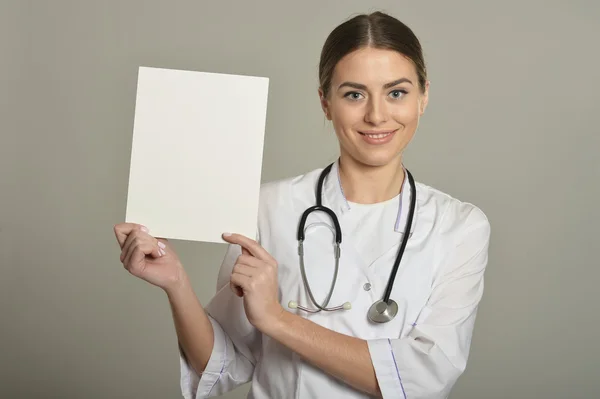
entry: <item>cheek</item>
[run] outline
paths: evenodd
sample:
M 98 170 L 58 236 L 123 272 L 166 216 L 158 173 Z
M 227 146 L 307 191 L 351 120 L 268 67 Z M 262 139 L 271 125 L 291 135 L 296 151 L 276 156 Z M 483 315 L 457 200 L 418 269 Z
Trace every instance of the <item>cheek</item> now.
M 362 121 L 363 117 L 363 114 L 359 106 L 345 105 L 347 106 L 339 106 L 331 109 L 332 122 L 335 128 L 343 129 L 347 129 L 351 128 Z
M 419 108 L 418 104 L 408 104 L 406 105 L 400 106 L 394 109 L 393 116 L 396 121 L 404 125 L 410 125 L 418 122 L 419 116 Z

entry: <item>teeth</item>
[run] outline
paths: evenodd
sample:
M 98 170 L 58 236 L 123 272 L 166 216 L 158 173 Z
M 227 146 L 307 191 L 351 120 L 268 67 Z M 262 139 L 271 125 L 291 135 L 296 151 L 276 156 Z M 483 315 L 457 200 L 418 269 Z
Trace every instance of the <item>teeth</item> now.
M 370 137 L 378 139 L 386 137 L 392 133 L 386 133 L 382 134 L 364 134 Z

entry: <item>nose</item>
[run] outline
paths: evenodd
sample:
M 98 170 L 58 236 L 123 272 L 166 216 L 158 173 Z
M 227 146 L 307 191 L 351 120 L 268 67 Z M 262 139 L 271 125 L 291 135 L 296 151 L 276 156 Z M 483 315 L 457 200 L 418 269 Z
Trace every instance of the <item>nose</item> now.
M 377 98 L 373 97 L 368 101 L 367 108 L 365 114 L 365 122 L 375 125 L 381 124 L 387 121 L 388 117 L 385 102 Z

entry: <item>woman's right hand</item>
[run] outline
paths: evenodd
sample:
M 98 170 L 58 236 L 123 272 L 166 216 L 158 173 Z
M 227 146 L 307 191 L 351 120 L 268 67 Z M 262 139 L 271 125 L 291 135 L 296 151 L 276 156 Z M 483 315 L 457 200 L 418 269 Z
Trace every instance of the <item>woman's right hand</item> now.
M 133 275 L 167 291 L 180 285 L 186 278 L 185 272 L 179 258 L 170 246 L 167 239 L 157 239 L 150 235 L 148 229 L 142 225 L 131 223 L 121 223 L 114 226 L 115 236 L 121 248 L 121 254 L 120 259 L 124 267 Z

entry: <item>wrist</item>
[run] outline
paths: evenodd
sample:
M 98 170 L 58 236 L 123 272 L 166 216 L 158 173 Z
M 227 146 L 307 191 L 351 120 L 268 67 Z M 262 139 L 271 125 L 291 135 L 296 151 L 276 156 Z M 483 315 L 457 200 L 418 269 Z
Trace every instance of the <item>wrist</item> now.
M 162 287 L 167 296 L 172 297 L 176 296 L 178 294 L 191 288 L 191 283 L 186 273 L 182 270 L 177 277 L 173 279 Z
M 264 318 L 261 324 L 257 328 L 263 333 L 272 337 L 277 335 L 278 331 L 280 331 L 285 328 L 286 320 L 286 316 L 290 314 L 278 303 L 268 312 L 268 316 Z

